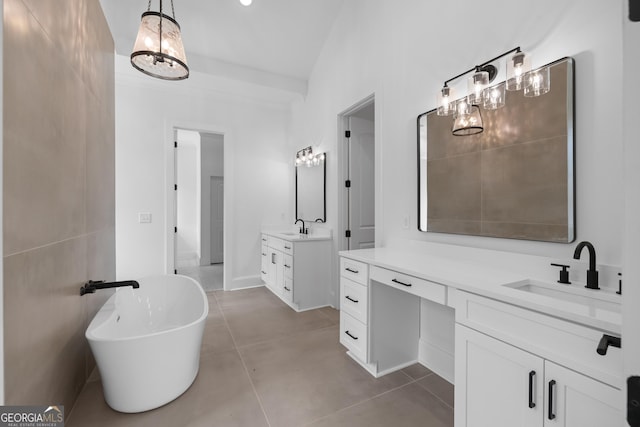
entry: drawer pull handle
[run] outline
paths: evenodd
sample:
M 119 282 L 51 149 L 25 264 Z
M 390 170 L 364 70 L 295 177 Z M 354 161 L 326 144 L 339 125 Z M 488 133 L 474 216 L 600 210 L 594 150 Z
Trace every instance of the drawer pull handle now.
M 261 270 L 261 273 L 265 275 L 268 274 L 266 272 Z
M 398 280 L 394 278 L 393 280 L 392 278 L 392 282 L 408 287 L 410 287 L 413 285 L 409 283 L 405 283 Z
M 266 253 L 262 253 L 262 256 L 266 256 L 267 254 Z
M 348 330 L 344 332 L 350 337 L 355 340 L 359 340 L 357 339 L 359 338 L 353 335 L 348 331 Z
M 534 371 L 530 371 L 529 374 L 529 408 L 535 408 L 536 406 L 535 402 L 534 401 L 533 391 L 534 383 L 534 378 L 536 374 L 536 372 Z
M 292 248 L 289 246 L 284 246 L 284 249 L 288 249 L 287 250 Z
M 348 267 L 346 268 L 345 269 L 345 270 L 354 274 L 358 274 L 359 272 L 358 270 L 354 270 Z
M 351 296 L 346 296 L 345 298 L 355 303 L 358 303 L 359 301 L 360 300 L 356 300 L 350 297 Z
M 548 420 L 552 420 L 556 418 L 556 416 L 553 410 L 553 405 L 554 401 L 553 394 L 556 383 L 556 381 L 554 380 L 550 380 L 548 386 L 548 393 L 549 397 L 548 406 Z
M 285 286 L 284 289 L 289 292 L 292 291 L 290 289 Z
M 286 268 L 290 268 L 289 269 L 292 267 L 286 264 L 284 264 L 285 269 Z
M 599 342 L 597 349 L 597 353 L 603 356 L 607 354 L 608 347 L 610 346 L 618 348 L 621 348 L 621 338 L 612 336 L 605 333 Z

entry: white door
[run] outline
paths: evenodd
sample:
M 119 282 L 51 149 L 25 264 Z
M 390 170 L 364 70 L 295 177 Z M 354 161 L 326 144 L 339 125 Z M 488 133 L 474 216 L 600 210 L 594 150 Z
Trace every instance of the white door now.
M 461 325 L 456 325 L 455 334 L 456 345 L 455 350 L 456 355 L 455 376 L 455 427 L 541 427 L 543 423 L 542 417 L 544 408 L 543 397 L 544 362 L 541 358 Z
M 224 182 L 223 177 L 217 176 L 212 176 L 210 186 L 210 201 L 211 243 L 211 264 L 223 263 L 223 218 Z
M 624 425 L 621 408 L 620 391 L 612 387 L 548 361 L 545 361 L 545 392 L 547 393 L 544 405 L 544 427 L 615 427 Z
M 351 232 L 348 249 L 354 249 L 371 248 L 375 246 L 375 206 L 374 183 L 375 169 L 374 171 L 375 149 L 374 139 L 375 134 L 373 121 L 357 117 L 349 117 L 349 129 L 351 133 L 349 140 L 349 179 L 351 183 L 349 190 L 349 221 L 348 228 Z

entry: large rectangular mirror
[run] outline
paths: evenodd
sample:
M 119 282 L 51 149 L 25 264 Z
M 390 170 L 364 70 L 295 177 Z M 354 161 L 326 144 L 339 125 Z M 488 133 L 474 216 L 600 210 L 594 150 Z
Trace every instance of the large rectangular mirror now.
M 575 239 L 574 165 L 574 62 L 570 57 L 549 64 L 551 87 L 549 92 L 537 97 L 525 97 L 522 91 L 507 91 L 505 107 L 494 110 L 480 109 L 484 131 L 475 135 L 456 136 L 452 134 L 453 120 L 452 116 L 440 116 L 433 110 L 418 116 L 418 228 L 423 231 L 569 243 Z
M 296 219 L 313 222 L 326 222 L 326 216 L 326 152 L 323 160 L 317 165 L 313 165 L 309 167 L 303 164 L 296 166 Z

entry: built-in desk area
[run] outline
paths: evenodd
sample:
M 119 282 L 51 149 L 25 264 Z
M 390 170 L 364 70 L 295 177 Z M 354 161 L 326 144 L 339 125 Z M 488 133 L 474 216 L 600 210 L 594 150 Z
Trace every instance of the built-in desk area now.
M 504 424 L 493 422 L 492 426 L 542 425 L 542 414 L 565 417 L 574 411 L 573 406 L 591 422 L 587 425 L 602 426 L 621 416 L 622 362 L 620 348 L 609 347 L 606 356 L 595 352 L 604 334 L 620 335 L 619 300 L 607 290 L 595 295 L 599 298 L 594 304 L 568 301 L 523 291 L 523 287 L 548 286 L 531 279 L 531 270 L 522 274 L 489 266 L 483 261 L 463 260 L 395 248 L 376 248 L 340 252 L 340 341 L 353 359 L 374 376 L 378 377 L 418 362 L 455 384 L 456 427 L 482 424 L 485 415 L 502 411 L 507 414 Z M 521 424 L 523 419 L 539 419 L 540 423 Z M 534 260 L 532 264 L 548 265 L 548 259 Z M 583 285 L 575 285 L 570 292 L 582 292 Z M 498 390 L 501 399 L 490 398 Z

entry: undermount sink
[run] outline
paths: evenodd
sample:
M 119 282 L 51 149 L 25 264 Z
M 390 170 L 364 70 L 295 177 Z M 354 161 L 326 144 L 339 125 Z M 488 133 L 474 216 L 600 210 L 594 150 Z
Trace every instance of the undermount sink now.
M 290 236 L 295 236 L 301 234 L 297 232 L 280 232 L 279 234 Z
M 621 303 L 620 296 L 603 290 L 592 290 L 586 289 L 580 285 L 551 284 L 528 279 L 504 285 L 506 287 L 531 294 L 539 295 L 583 306 L 588 309 L 596 310 L 603 310 L 616 313 L 621 313 Z

